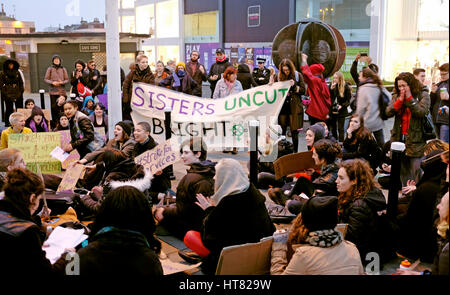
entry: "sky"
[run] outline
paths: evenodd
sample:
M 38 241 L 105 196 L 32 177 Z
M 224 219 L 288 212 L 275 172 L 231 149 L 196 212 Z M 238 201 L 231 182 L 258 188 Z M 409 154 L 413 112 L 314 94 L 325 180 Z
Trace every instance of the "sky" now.
M 105 0 L 0 0 L 5 6 L 4 10 L 8 16 L 14 14 L 16 19 L 22 21 L 35 21 L 36 31 L 41 31 L 45 28 L 51 26 L 56 27 L 59 25 L 64 28 L 64 25 L 79 24 L 82 17 L 89 22 L 93 21 L 96 16 L 103 23 L 105 19 Z M 13 4 L 15 7 L 15 14 L 14 11 Z

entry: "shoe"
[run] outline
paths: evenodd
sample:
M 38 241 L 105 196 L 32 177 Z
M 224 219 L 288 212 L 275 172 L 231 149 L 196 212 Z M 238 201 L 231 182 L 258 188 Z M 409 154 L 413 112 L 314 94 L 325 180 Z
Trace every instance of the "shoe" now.
M 197 254 L 193 251 L 183 250 L 178 250 L 178 254 L 182 259 L 191 264 L 195 264 L 200 262 L 202 261 L 202 257 Z
M 232 149 L 231 154 L 236 155 L 234 154 L 238 154 L 237 148 L 233 148 L 233 151 Z
M 275 188 L 273 189 L 269 189 L 268 191 L 268 195 L 270 199 L 274 202 L 279 205 L 285 206 L 285 204 L 288 198 L 287 197 L 282 191 L 280 188 Z

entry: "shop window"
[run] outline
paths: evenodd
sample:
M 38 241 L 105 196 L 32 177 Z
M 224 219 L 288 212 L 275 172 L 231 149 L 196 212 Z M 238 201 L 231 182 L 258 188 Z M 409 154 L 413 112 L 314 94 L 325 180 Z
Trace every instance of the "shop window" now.
M 137 7 L 136 12 L 136 32 L 140 34 L 149 34 L 154 35 L 154 27 L 155 23 L 154 14 L 155 16 L 154 9 L 154 4 L 149 4 L 151 5 L 146 5 Z
M 157 24 L 156 28 L 157 34 L 155 35 L 159 38 L 175 38 L 179 37 L 179 9 L 177 0 L 168 1 L 160 2 L 156 4 L 156 14 L 157 16 L 156 20 Z
M 122 16 L 122 28 L 121 32 L 134 33 L 135 33 L 135 17 L 133 16 Z
M 122 9 L 127 9 L 134 8 L 134 2 L 136 1 L 132 0 L 121 0 L 122 5 Z

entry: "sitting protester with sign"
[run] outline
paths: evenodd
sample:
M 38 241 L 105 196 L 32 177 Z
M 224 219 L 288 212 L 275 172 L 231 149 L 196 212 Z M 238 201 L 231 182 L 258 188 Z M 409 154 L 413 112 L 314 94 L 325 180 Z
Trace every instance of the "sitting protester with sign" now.
M 9 134 L 14 134 L 21 133 L 25 134 L 28 133 L 32 133 L 33 131 L 25 126 L 25 118 L 24 114 L 16 112 L 17 113 L 12 113 L 9 117 L 9 121 L 11 125 L 11 126 L 1 132 L 1 141 L 0 150 L 3 149 L 8 148 L 8 142 Z
M 156 220 L 166 229 L 171 233 L 180 238 L 183 239 L 187 231 L 191 230 L 200 231 L 205 214 L 203 210 L 196 205 L 197 200 L 195 195 L 202 194 L 208 197 L 214 195 L 214 181 L 215 169 L 214 167 L 216 163 L 206 160 L 207 154 L 207 150 L 206 145 L 201 138 L 194 138 L 185 141 L 181 145 L 180 150 L 184 164 L 190 167 L 186 174 L 180 181 L 177 187 L 176 203 L 156 209 L 155 216 Z
M 49 130 L 49 122 L 45 119 L 44 114 L 41 108 L 37 106 L 34 106 L 31 112 L 31 116 L 27 119 L 25 125 L 29 128 L 34 132 L 48 132 Z
M 158 145 L 155 141 L 150 134 L 151 126 L 146 122 L 139 122 L 136 126 L 134 132 L 134 138 L 136 142 L 132 154 L 133 159 L 143 153 L 154 148 Z M 157 202 L 158 193 L 166 193 L 167 190 L 171 188 L 171 184 L 169 174 L 169 166 L 161 171 L 156 172 L 153 179 L 152 184 L 149 190 L 150 197 L 152 198 L 153 204 Z

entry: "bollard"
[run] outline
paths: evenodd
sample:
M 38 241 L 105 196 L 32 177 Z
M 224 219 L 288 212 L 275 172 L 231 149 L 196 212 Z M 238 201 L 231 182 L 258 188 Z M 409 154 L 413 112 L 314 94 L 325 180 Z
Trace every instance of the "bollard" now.
M 401 159 L 402 161 L 403 153 L 405 150 L 405 144 L 401 142 L 392 142 L 391 147 L 391 161 L 392 159 L 390 178 L 390 184 L 388 198 L 387 210 L 387 214 L 393 217 L 397 217 L 398 194 L 402 187 L 400 179 Z
M 171 113 L 172 109 L 170 107 L 166 107 L 164 110 L 165 116 L 165 136 L 166 140 L 171 138 Z M 170 179 L 171 180 L 175 180 L 176 178 L 174 174 L 173 173 L 173 165 L 169 165 L 171 166 L 168 166 L 168 171 Z
M 259 121 L 255 120 L 250 120 L 249 123 L 250 145 L 250 182 L 254 184 L 256 187 L 257 183 L 257 179 L 258 173 L 257 169 L 258 153 L 258 135 Z
M 41 107 L 41 109 L 45 109 L 45 99 L 44 95 L 45 91 L 44 89 L 40 89 L 39 91 L 40 95 Z

